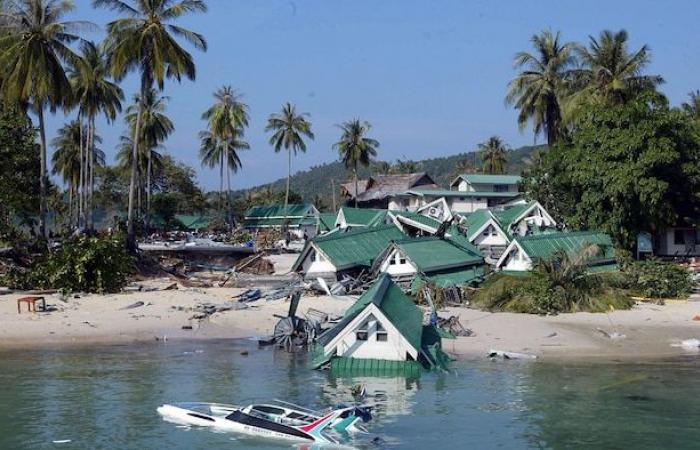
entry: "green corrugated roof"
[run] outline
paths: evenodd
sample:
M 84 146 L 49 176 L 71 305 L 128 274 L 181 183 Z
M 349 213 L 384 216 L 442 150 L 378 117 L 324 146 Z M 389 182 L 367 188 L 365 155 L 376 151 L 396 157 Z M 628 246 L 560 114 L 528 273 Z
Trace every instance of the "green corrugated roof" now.
M 421 350 L 422 319 L 423 314 L 411 299 L 405 295 L 402 291 L 391 279 L 387 274 L 381 274 L 371 287 L 363 294 L 358 299 L 345 313 L 342 320 L 338 324 L 321 335 L 317 341 L 322 345 L 326 345 L 346 327 L 362 311 L 370 304 L 374 304 L 387 318 L 416 350 Z
M 212 218 L 210 217 L 198 215 L 185 215 L 179 214 L 174 216 L 174 218 L 183 224 L 186 228 L 191 229 L 199 229 L 208 227 L 212 220 Z
M 312 204 L 288 204 L 286 211 L 284 205 L 253 206 L 246 211 L 245 215 L 245 219 L 259 219 L 302 217 L 307 215 L 307 211 L 311 208 Z
M 347 232 L 318 236 L 311 241 L 327 256 L 332 264 L 339 270 L 357 266 L 371 266 L 374 260 L 391 241 L 406 237 L 394 224 L 374 227 L 355 229 Z M 298 262 L 305 256 L 306 251 L 300 255 Z
M 302 224 L 316 224 L 316 219 L 312 217 L 291 217 L 287 219 L 281 218 L 271 218 L 267 219 L 261 218 L 258 219 L 254 218 L 244 218 L 243 224 L 244 228 L 252 228 L 275 227 L 284 225 L 286 223 L 290 227 L 296 227 Z
M 478 252 L 463 246 L 457 241 L 449 238 L 443 239 L 436 237 L 424 237 L 420 238 L 408 239 L 395 242 L 395 244 L 417 267 L 420 271 L 428 274 L 433 272 L 483 263 L 484 259 Z
M 443 288 L 451 286 L 459 286 L 468 284 L 474 281 L 480 280 L 484 277 L 486 270 L 485 265 L 479 265 L 466 268 L 462 268 L 453 270 L 431 274 L 427 278 L 438 286 Z
M 335 357 L 330 360 L 331 364 L 330 369 L 331 374 L 340 376 L 356 374 L 360 374 L 365 376 L 372 375 L 378 376 L 397 375 L 412 377 L 419 376 L 422 370 L 421 364 L 416 361 L 397 361 L 370 359 L 357 358 Z
M 431 228 L 437 230 L 441 224 L 441 222 L 435 219 L 426 216 L 416 212 L 398 211 L 391 212 L 398 217 L 400 216 Z
M 326 232 L 332 230 L 335 226 L 336 221 L 337 217 L 337 213 L 333 212 L 334 213 L 321 213 L 319 216 L 319 230 L 322 232 Z
M 519 183 L 521 180 L 521 176 L 517 175 L 505 175 L 483 174 L 463 174 L 458 177 L 465 180 L 470 183 L 481 184 L 506 184 L 511 185 Z
M 590 231 L 581 231 L 579 232 L 561 232 L 538 235 L 533 235 L 522 237 L 516 237 L 515 240 L 523 249 L 528 256 L 534 260 L 550 258 L 556 251 L 562 250 L 571 255 L 575 255 L 588 244 L 595 244 L 601 247 L 603 254 L 592 261 L 590 265 L 596 265 L 602 262 L 615 260 L 615 250 L 612 242 L 610 238 L 607 234 Z
M 494 216 L 497 218 L 503 229 L 508 230 L 515 220 L 534 204 L 534 202 L 527 202 L 529 203 L 514 205 L 509 207 L 502 210 L 498 210 L 493 212 Z
M 381 209 L 359 208 L 342 207 L 341 210 L 348 225 L 376 226 L 377 225 L 382 224 L 387 213 L 387 210 Z

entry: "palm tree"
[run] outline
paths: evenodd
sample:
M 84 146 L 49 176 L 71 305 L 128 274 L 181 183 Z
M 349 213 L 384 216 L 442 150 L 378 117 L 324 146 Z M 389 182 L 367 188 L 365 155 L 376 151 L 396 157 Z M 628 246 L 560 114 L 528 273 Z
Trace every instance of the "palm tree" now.
M 614 104 L 624 103 L 642 92 L 651 91 L 664 82 L 663 77 L 656 75 L 642 75 L 643 70 L 650 64 L 650 53 L 649 46 L 645 45 L 635 52 L 631 54 L 628 49 L 628 34 L 624 29 L 614 33 L 609 30 L 603 30 L 597 39 L 589 36 L 589 48 L 578 47 L 578 52 L 583 68 L 577 72 L 577 84 L 581 89 L 581 97 L 585 99 L 601 100 Z
M 141 176 L 150 172 L 154 174 L 161 173 L 163 166 L 163 156 L 159 151 L 163 145 L 152 146 L 147 149 L 142 140 L 139 145 L 138 158 L 136 162 L 137 166 L 136 207 L 137 216 L 141 218 L 142 206 L 142 199 L 144 191 L 148 192 L 146 185 L 146 180 Z M 128 173 L 133 165 L 133 139 L 128 135 L 121 135 L 118 142 L 116 158 L 117 163 L 121 170 Z
M 397 160 L 396 166 L 394 166 L 396 173 L 403 174 L 409 174 L 417 172 L 420 168 L 420 164 L 412 160 L 406 159 L 404 160 Z
M 563 137 L 564 133 L 562 122 L 562 103 L 570 88 L 575 60 L 573 53 L 576 44 L 569 42 L 564 43 L 560 42 L 560 33 L 553 34 L 550 30 L 546 30 L 537 35 L 532 36 L 531 41 L 535 50 L 535 54 L 524 52 L 517 53 L 514 59 L 514 66 L 523 70 L 509 83 L 506 102 L 519 110 L 518 123 L 521 130 L 531 121 L 534 129 L 535 137 L 542 133 L 546 135 L 548 145 L 551 146 Z
M 477 170 L 474 164 L 470 158 L 466 157 L 459 160 L 455 166 L 452 172 L 452 179 L 462 174 L 475 173 Z
M 303 136 L 313 140 L 314 136 L 311 130 L 311 123 L 306 119 L 309 113 L 297 113 L 294 105 L 288 102 L 282 107 L 281 114 L 270 114 L 265 132 L 274 131 L 273 135 L 270 137 L 269 142 L 273 147 L 277 154 L 283 149 L 287 151 L 288 155 L 288 174 L 286 186 L 285 201 L 285 224 L 286 222 L 287 210 L 289 198 L 291 171 L 291 162 L 292 152 L 296 155 L 298 151 L 305 152 L 307 148 Z
M 133 132 L 132 162 L 129 195 L 127 245 L 132 249 L 136 247 L 134 221 L 134 199 L 138 169 L 136 165 L 141 126 L 141 116 L 144 107 L 143 100 L 155 82 L 161 91 L 167 78 L 173 78 L 179 81 L 184 77 L 194 81 L 196 74 L 196 69 L 191 55 L 178 42 L 177 38 L 182 38 L 198 49 L 205 51 L 207 46 L 204 36 L 172 23 L 187 13 L 207 11 L 205 3 L 201 0 L 93 0 L 93 6 L 109 8 L 127 16 L 111 22 L 107 25 L 107 36 L 105 42 L 111 74 L 118 82 L 133 70 L 138 70 L 140 74 L 140 100 Z
M 357 207 L 358 179 L 357 169 L 359 163 L 366 167 L 377 154 L 377 149 L 380 145 L 377 140 L 367 137 L 367 133 L 371 130 L 371 123 L 356 118 L 338 125 L 342 132 L 340 140 L 333 145 L 333 148 L 339 152 L 340 159 L 344 164 L 346 168 L 353 171 L 355 190 L 355 207 Z
M 225 170 L 227 184 L 227 193 L 226 197 L 227 211 L 227 224 L 232 225 L 230 171 L 236 172 L 242 167 L 237 151 L 250 148 L 248 144 L 241 140 L 249 121 L 248 106 L 241 101 L 241 96 L 230 86 L 223 86 L 214 93 L 215 103 L 202 115 L 202 119 L 207 121 L 208 130 L 199 134 L 202 142 L 200 153 L 202 164 L 212 167 L 219 163 L 221 176 L 219 197 L 220 209 L 223 205 L 223 175 Z
M 484 164 L 483 169 L 484 173 L 495 174 L 502 174 L 506 173 L 506 166 L 507 162 L 506 155 L 507 147 L 498 136 L 492 136 L 484 143 L 479 144 L 479 149 L 482 153 L 482 160 Z
M 392 173 L 393 171 L 393 167 L 391 163 L 384 161 L 380 161 L 374 165 L 374 170 L 377 174 L 384 175 L 388 175 Z
M 0 38 L 0 79 L 2 79 L 2 97 L 9 105 L 18 105 L 25 109 L 29 103 L 38 116 L 40 141 L 40 196 L 39 227 L 41 235 L 46 237 L 46 212 L 48 179 L 47 170 L 47 148 L 44 113 L 47 107 L 52 111 L 67 104 L 72 92 L 64 64 L 74 64 L 79 58 L 68 45 L 81 40 L 76 33 L 78 29 L 91 25 L 87 22 L 61 21 L 63 17 L 74 9 L 72 0 L 23 0 L 7 3 L 2 13 L 4 34 Z
M 223 209 L 223 196 L 224 174 L 225 172 L 228 183 L 228 193 L 227 197 L 228 217 L 229 224 L 231 224 L 230 198 L 230 192 L 231 188 L 230 183 L 229 172 L 232 171 L 235 173 L 243 166 L 237 153 L 241 150 L 250 149 L 249 144 L 241 139 L 244 132 L 240 129 L 234 131 L 230 137 L 223 138 L 210 131 L 204 131 L 200 132 L 201 147 L 200 148 L 200 159 L 203 166 L 213 168 L 219 165 L 220 171 L 219 210 Z
M 155 89 L 151 88 L 147 90 L 143 99 L 138 95 L 134 95 L 134 103 L 125 110 L 125 119 L 132 134 L 140 119 L 140 132 L 138 137 L 141 154 L 145 155 L 146 163 L 145 171 L 138 171 L 138 173 L 146 173 L 146 197 L 145 230 L 149 231 L 152 187 L 152 157 L 155 149 L 161 145 L 174 130 L 174 125 L 165 113 L 168 97 L 159 95 Z
M 87 129 L 85 144 L 85 158 L 81 158 L 81 176 L 82 194 L 80 205 L 81 211 L 86 211 L 83 219 L 88 227 L 92 227 L 92 200 L 94 188 L 94 157 L 95 117 L 102 112 L 108 122 L 112 122 L 121 110 L 121 102 L 124 97 L 123 92 L 120 87 L 109 79 L 104 51 L 92 42 L 83 41 L 80 47 L 81 57 L 73 63 L 69 73 L 74 95 L 74 100 L 78 107 L 79 123 L 82 127 L 82 118 L 86 119 Z M 81 145 L 81 156 L 83 146 Z
M 690 101 L 682 103 L 681 108 L 697 122 L 700 122 L 700 90 L 697 90 L 688 94 Z

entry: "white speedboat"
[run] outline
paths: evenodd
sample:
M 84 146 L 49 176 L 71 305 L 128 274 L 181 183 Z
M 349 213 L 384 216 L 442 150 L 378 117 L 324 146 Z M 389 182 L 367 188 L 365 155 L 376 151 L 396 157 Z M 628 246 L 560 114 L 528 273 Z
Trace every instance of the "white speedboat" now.
M 357 425 L 359 421 L 367 421 L 371 418 L 369 406 L 343 406 L 325 411 L 314 411 L 291 403 L 275 400 L 273 402 L 262 404 L 252 404 L 244 407 L 214 403 L 178 403 L 162 405 L 156 410 L 165 420 L 179 424 L 218 428 L 221 431 L 230 431 L 255 436 L 301 442 L 310 442 L 330 444 L 339 444 L 338 440 L 329 434 L 333 431 L 340 432 L 348 432 L 365 431 Z

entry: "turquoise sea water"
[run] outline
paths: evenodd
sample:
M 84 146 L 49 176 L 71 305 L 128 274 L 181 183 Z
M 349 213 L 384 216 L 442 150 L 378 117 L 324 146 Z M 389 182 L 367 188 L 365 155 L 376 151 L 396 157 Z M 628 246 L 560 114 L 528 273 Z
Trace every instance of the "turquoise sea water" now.
M 699 357 L 643 364 L 585 363 L 581 364 L 475 360 L 456 363 L 452 374 L 425 373 L 418 379 L 361 377 L 355 378 L 333 377 L 326 373 L 307 370 L 307 357 L 257 347 L 250 341 L 220 341 L 212 342 L 185 342 L 0 353 L 0 449 L 276 449 L 293 448 L 290 444 L 251 439 L 194 428 L 182 428 L 161 420 L 155 409 L 165 402 L 192 401 L 244 403 L 248 400 L 283 399 L 321 409 L 349 399 L 349 388 L 364 382 L 370 395 L 367 401 L 376 405 L 374 420 L 368 426 L 370 434 L 351 441 L 352 446 L 369 449 L 514 448 L 546 448 L 665 449 L 700 448 L 700 361 Z

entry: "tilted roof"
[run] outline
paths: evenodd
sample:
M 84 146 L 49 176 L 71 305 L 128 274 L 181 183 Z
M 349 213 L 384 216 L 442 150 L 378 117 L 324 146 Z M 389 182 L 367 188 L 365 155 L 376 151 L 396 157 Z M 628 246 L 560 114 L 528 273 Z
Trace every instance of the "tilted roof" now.
M 383 209 L 341 207 L 341 210 L 345 218 L 346 223 L 349 225 L 356 225 L 373 226 L 382 224 L 387 214 L 387 210 Z
M 322 345 L 327 345 L 339 334 L 370 304 L 374 304 L 386 317 L 410 344 L 418 351 L 421 347 L 422 325 L 423 313 L 410 298 L 406 296 L 387 274 L 381 274 L 375 282 L 345 313 L 342 320 L 338 324 L 321 335 L 317 341 Z
M 442 223 L 440 221 L 416 212 L 402 211 L 392 211 L 392 214 L 402 223 L 406 223 L 405 220 L 411 221 L 430 228 L 436 231 Z
M 465 247 L 458 241 L 447 237 L 443 239 L 433 236 L 401 240 L 394 243 L 417 267 L 422 272 L 427 273 L 484 263 L 484 258 L 473 246 Z
M 497 218 L 500 224 L 505 230 L 509 230 L 514 221 L 531 207 L 536 202 L 532 201 L 527 203 L 514 205 L 504 209 L 500 210 L 493 211 L 494 216 Z
M 336 227 L 335 226 L 337 217 L 337 213 L 319 213 L 319 231 L 324 232 L 329 231 Z
M 309 241 L 293 266 L 292 270 L 298 270 L 304 260 L 313 246 L 318 248 L 338 270 L 342 270 L 359 266 L 371 266 L 374 260 L 391 241 L 401 239 L 406 236 L 393 224 L 380 226 L 354 229 L 346 232 L 336 232 L 316 237 Z
M 253 206 L 246 211 L 244 217 L 246 219 L 260 219 L 281 218 L 288 217 L 286 218 L 302 217 L 307 216 L 308 211 L 314 207 L 310 204 L 289 204 L 285 210 L 284 205 Z
M 555 252 L 562 250 L 571 256 L 575 255 L 583 249 L 587 244 L 594 244 L 600 246 L 602 254 L 591 261 L 590 265 L 595 265 L 606 262 L 615 262 L 615 249 L 611 239 L 607 234 L 593 231 L 580 231 L 578 232 L 559 232 L 547 234 L 535 235 L 531 235 L 523 237 L 516 237 L 515 240 L 530 258 L 534 260 L 551 258 Z
M 500 175 L 496 174 L 461 174 L 454 180 L 452 184 L 461 178 L 471 184 L 502 184 L 515 185 L 521 181 L 521 176 L 504 174 Z

